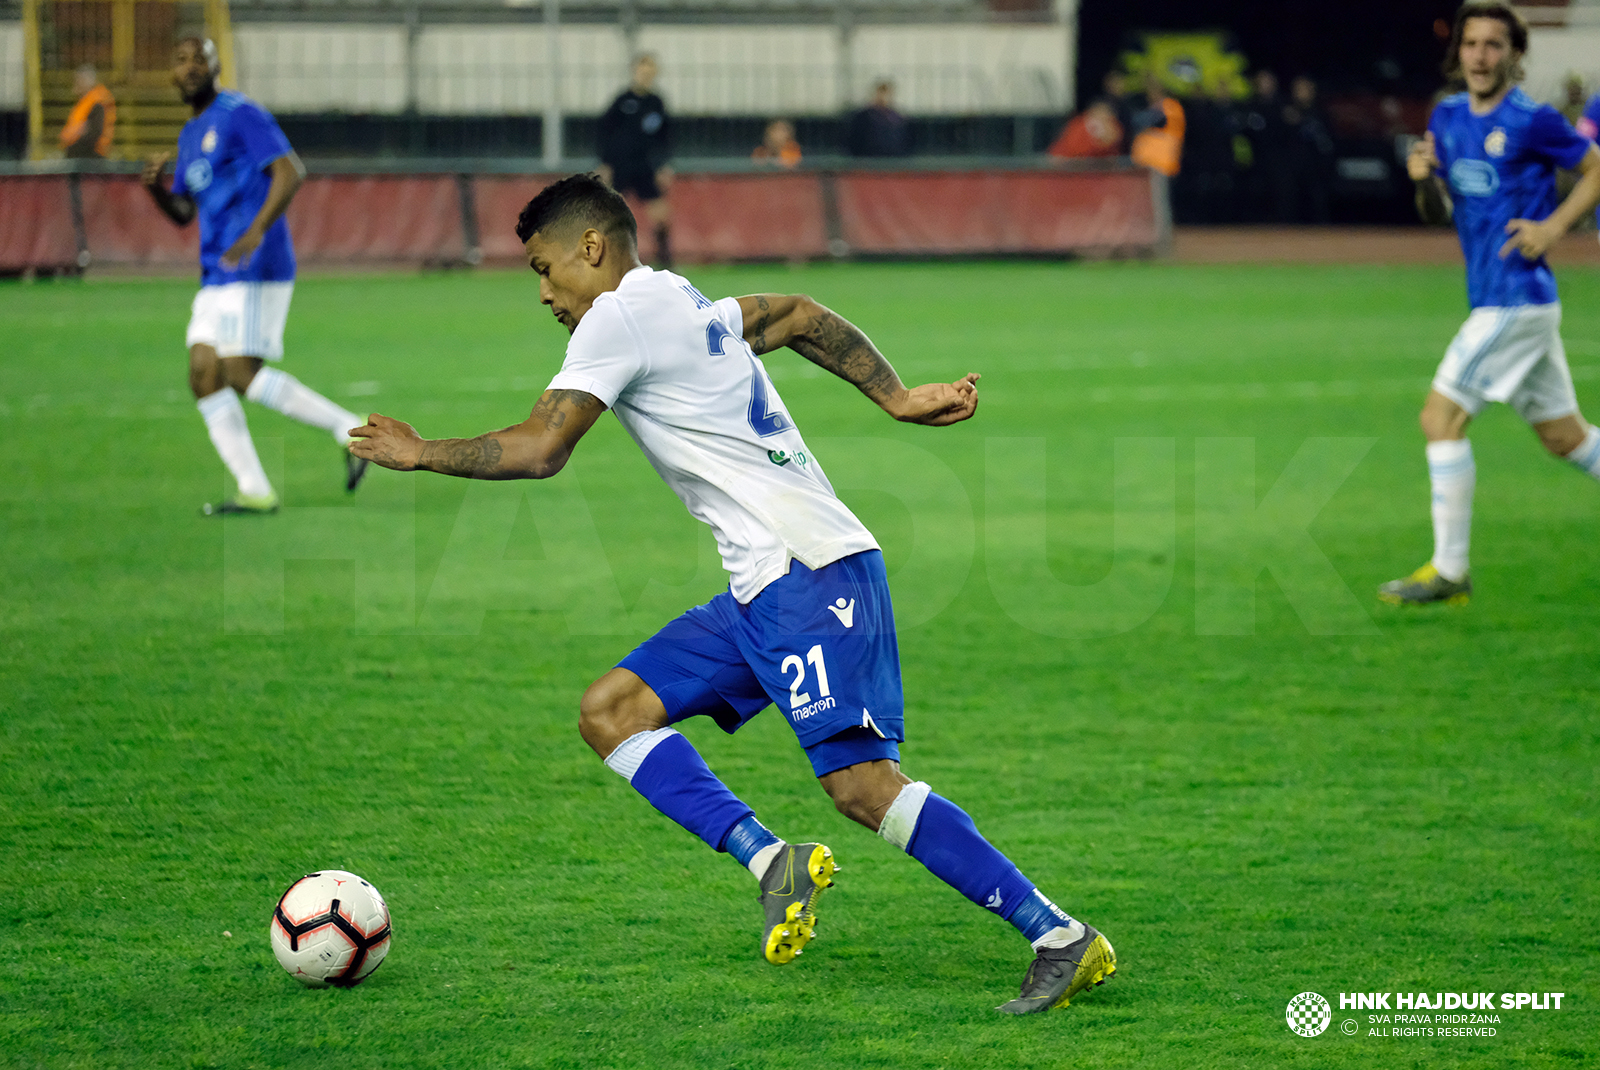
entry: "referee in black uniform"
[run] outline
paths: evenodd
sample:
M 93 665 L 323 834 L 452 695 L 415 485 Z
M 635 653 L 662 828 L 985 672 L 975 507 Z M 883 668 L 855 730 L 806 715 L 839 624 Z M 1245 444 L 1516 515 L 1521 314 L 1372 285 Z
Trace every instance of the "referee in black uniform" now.
M 654 227 L 660 266 L 671 269 L 669 189 L 674 175 L 668 163 L 671 157 L 671 130 L 665 104 L 652 90 L 658 71 L 654 57 L 646 52 L 634 60 L 631 85 L 619 95 L 599 121 L 598 144 L 601 177 L 621 194 L 633 193 L 644 205 L 648 218 Z

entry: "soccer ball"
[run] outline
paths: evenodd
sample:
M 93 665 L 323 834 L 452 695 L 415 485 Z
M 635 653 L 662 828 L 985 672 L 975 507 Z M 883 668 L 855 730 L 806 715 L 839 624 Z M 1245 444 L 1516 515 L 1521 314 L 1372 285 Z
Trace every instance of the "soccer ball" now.
M 375 887 L 355 874 L 337 870 L 326 870 L 306 875 L 291 885 L 276 904 L 270 926 L 271 943 L 278 961 L 289 974 L 307 987 L 350 987 L 361 982 L 381 964 L 391 945 L 391 923 L 387 903 Z

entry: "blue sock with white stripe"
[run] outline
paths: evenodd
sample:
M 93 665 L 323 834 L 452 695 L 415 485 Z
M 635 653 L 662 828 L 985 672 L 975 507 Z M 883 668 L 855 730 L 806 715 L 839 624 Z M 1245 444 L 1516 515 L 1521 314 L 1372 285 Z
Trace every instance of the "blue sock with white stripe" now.
M 604 762 L 625 779 L 659 811 L 721 852 L 729 849 L 728 842 L 737 826 L 753 816 L 753 810 L 741 801 L 714 775 L 690 742 L 675 729 L 665 728 L 637 734 L 622 742 Z M 749 849 L 751 856 L 768 845 L 752 830 L 742 835 L 738 842 L 739 850 Z M 741 859 L 747 865 L 751 858 Z
M 1473 496 L 1475 488 L 1475 464 L 1469 440 L 1460 439 L 1431 442 L 1425 446 L 1432 492 L 1431 509 L 1435 536 L 1435 546 L 1432 563 L 1442 577 L 1457 583 L 1467 575 Z
M 1567 461 L 1595 478 L 1600 480 L 1600 429 L 1588 424 L 1583 442 L 1564 457 Z
M 904 787 L 880 825 L 880 835 L 904 849 L 934 874 L 974 903 L 1011 922 L 1035 947 L 1062 946 L 1082 936 L 1083 927 L 1039 892 L 1035 885 L 1007 858 L 980 834 L 971 819 L 960 807 L 930 791 L 925 784 L 919 782 Z

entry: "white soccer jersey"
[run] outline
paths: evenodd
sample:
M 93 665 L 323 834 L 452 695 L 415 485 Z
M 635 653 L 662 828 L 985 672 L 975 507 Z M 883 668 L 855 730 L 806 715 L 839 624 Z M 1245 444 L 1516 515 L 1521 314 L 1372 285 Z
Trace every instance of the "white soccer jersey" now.
M 879 548 L 873 536 L 838 498 L 785 408 L 763 366 L 744 341 L 741 309 L 733 297 L 712 303 L 679 275 L 640 266 L 626 274 L 617 290 L 599 296 L 572 335 L 563 365 L 548 388 L 587 391 L 607 405 L 691 514 L 712 527 L 735 599 L 746 604 L 771 582 L 787 573 L 793 558 L 814 570 L 851 554 Z

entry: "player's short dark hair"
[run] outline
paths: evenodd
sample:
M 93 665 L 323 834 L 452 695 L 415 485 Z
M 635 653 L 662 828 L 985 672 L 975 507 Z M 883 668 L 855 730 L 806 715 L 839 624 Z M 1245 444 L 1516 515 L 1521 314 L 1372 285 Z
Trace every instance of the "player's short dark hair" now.
M 195 45 L 206 60 L 209 69 L 214 76 L 219 75 L 221 67 L 220 54 L 214 41 L 210 38 L 190 34 L 179 38 L 174 45 L 174 50 L 180 45 L 187 43 Z
M 563 178 L 539 192 L 522 210 L 515 228 L 516 236 L 525 244 L 534 233 L 551 234 L 555 231 L 573 225 L 597 229 L 608 237 L 625 240 L 637 246 L 637 223 L 625 200 L 594 173 L 580 173 Z
M 1498 20 L 1506 25 L 1513 50 L 1520 54 L 1526 54 L 1529 41 L 1529 27 L 1524 17 L 1506 0 L 1468 0 L 1457 10 L 1442 69 L 1445 76 L 1453 82 L 1462 81 L 1460 48 L 1466 20 L 1474 18 L 1489 18 Z M 1524 75 L 1519 61 L 1512 66 L 1511 77 L 1513 83 L 1521 81 Z

